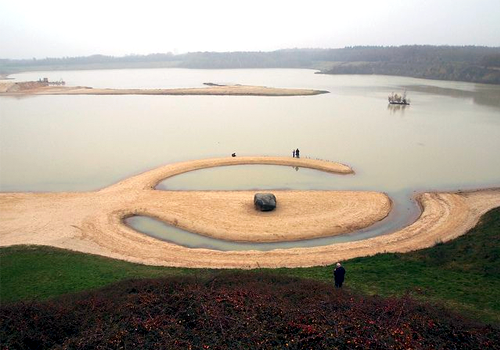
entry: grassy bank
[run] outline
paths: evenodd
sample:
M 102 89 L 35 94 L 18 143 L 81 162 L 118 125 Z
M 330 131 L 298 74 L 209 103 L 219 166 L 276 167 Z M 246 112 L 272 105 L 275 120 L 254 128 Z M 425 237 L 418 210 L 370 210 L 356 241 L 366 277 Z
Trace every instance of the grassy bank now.
M 417 299 L 442 304 L 457 311 L 468 317 L 496 324 L 500 324 L 500 215 L 500 207 L 485 215 L 478 226 L 465 235 L 451 242 L 444 244 L 438 244 L 434 247 L 406 254 L 382 254 L 371 257 L 359 258 L 344 262 L 347 271 L 346 280 L 346 289 L 368 295 L 397 296 L 409 293 Z M 2 303 L 30 299 L 42 300 L 68 293 L 98 288 L 127 279 L 193 275 L 202 279 L 228 273 L 227 271 L 199 269 L 183 269 L 145 266 L 110 259 L 45 247 L 19 247 L 0 248 L 1 278 L 0 294 Z M 331 283 L 332 266 L 310 268 L 265 270 L 271 274 L 278 274 L 311 279 Z
M 124 261 L 48 247 L 38 246 L 15 246 L 0 249 L 1 280 L 0 289 L 0 299 L 3 303 L 24 300 L 42 300 L 69 293 L 99 288 L 122 280 L 141 278 L 153 278 L 171 276 L 199 275 L 208 273 L 207 271 L 191 269 L 159 267 L 128 263 Z
M 461 313 L 467 317 L 500 324 L 500 207 L 486 214 L 478 225 L 465 235 L 445 244 L 440 243 L 431 248 L 404 254 L 380 254 L 371 257 L 357 258 L 344 262 L 347 271 L 346 283 L 349 288 L 368 295 L 392 296 L 410 293 L 414 297 L 421 300 L 440 303 Z M 327 281 L 332 281 L 332 268 L 317 267 L 304 269 L 280 269 L 275 271 L 288 275 Z

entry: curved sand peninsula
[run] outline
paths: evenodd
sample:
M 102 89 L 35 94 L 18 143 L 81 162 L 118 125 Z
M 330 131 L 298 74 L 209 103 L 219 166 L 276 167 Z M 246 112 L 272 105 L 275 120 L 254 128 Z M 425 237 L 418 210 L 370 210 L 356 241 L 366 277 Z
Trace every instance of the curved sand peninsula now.
M 106 230 L 113 231 L 115 225 L 121 225 L 124 218 L 133 215 L 144 215 L 157 218 L 178 227 L 207 236 L 227 240 L 253 242 L 271 242 L 307 239 L 351 232 L 371 225 L 387 216 L 391 208 L 391 201 L 385 194 L 372 192 L 338 191 L 274 191 L 279 203 L 277 209 L 271 212 L 261 212 L 254 209 L 253 198 L 256 191 L 162 191 L 153 189 L 161 180 L 186 172 L 210 167 L 249 164 L 268 164 L 301 166 L 339 174 L 349 174 L 354 173 L 350 167 L 337 163 L 315 160 L 278 157 L 227 157 L 229 158 L 205 159 L 168 165 L 130 178 L 97 192 L 64 194 L 59 193 L 43 194 L 16 194 L 17 199 L 23 197 L 22 205 L 34 215 L 33 208 L 38 208 L 37 217 L 43 217 L 54 222 L 61 221 L 63 216 L 70 215 L 63 212 L 43 212 L 59 201 L 63 209 L 66 205 L 75 207 L 77 202 L 93 201 L 99 211 L 93 214 L 80 210 L 87 217 L 86 222 L 93 222 L 98 215 L 106 217 L 115 223 Z M 73 226 L 82 226 L 74 220 Z M 71 198 L 70 202 L 64 204 L 66 198 Z M 72 213 L 70 217 L 75 217 L 76 213 Z
M 239 85 L 220 85 L 201 88 L 152 89 L 121 89 L 95 88 L 78 86 L 74 87 L 68 86 L 51 86 L 38 82 L 0 82 L 0 95 L 14 96 L 25 95 L 222 95 L 245 96 L 298 96 L 315 95 L 328 93 L 328 91 L 308 89 L 299 89 L 277 88 L 259 86 Z
M 289 267 L 323 265 L 331 264 L 339 260 L 385 252 L 402 252 L 432 246 L 437 242 L 450 240 L 464 233 L 476 224 L 482 214 L 494 207 L 500 206 L 500 189 L 460 193 L 425 193 L 416 197 L 424 210 L 416 222 L 397 232 L 360 241 L 342 243 L 320 247 L 283 249 L 268 251 L 231 251 L 227 252 L 204 249 L 192 249 L 161 241 L 137 232 L 123 224 L 123 218 L 136 214 L 155 216 L 164 215 L 163 219 L 178 225 L 183 223 L 192 228 L 197 220 L 203 220 L 203 226 L 218 228 L 221 218 L 216 216 L 204 218 L 193 214 L 193 200 L 199 200 L 206 194 L 207 203 L 213 203 L 214 198 L 224 200 L 230 195 L 239 200 L 250 191 L 158 191 L 153 189 L 161 179 L 180 173 L 205 167 L 238 164 L 277 164 L 307 167 L 347 174 L 353 171 L 342 164 L 305 159 L 254 157 L 242 158 L 218 158 L 168 165 L 125 180 L 99 191 L 82 193 L 0 193 L 0 245 L 29 244 L 48 245 L 148 264 L 172 266 L 225 268 Z M 249 212 L 241 211 L 225 224 L 241 220 L 259 226 L 263 216 L 256 215 L 252 218 Z M 304 191 L 272 191 L 277 193 L 279 205 L 283 194 L 284 204 L 291 206 L 296 199 L 293 195 Z M 370 201 L 378 201 L 379 205 L 369 204 L 380 210 L 388 204 L 385 195 L 368 193 Z M 346 221 L 362 222 L 364 203 L 353 209 L 359 213 Z M 336 202 L 326 198 L 331 195 L 335 196 L 336 191 L 314 191 L 314 195 L 326 193 L 326 197 L 321 202 L 321 206 Z M 291 226 L 310 225 L 314 220 L 305 215 Z M 326 218 L 320 217 L 318 222 L 327 221 L 326 226 L 339 224 L 328 220 L 341 220 L 341 217 L 330 217 L 326 214 Z M 286 215 L 277 215 L 274 220 L 286 222 Z M 345 192 L 343 200 L 350 198 L 356 192 Z M 181 197 L 193 194 L 189 200 Z M 339 209 L 332 204 L 331 209 Z

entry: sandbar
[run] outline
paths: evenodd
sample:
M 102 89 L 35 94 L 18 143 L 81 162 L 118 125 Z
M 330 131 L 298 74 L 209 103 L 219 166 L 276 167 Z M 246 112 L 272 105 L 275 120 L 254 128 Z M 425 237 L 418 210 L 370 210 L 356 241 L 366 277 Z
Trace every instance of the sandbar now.
M 465 233 L 477 223 L 481 215 L 492 208 L 500 206 L 500 189 L 494 189 L 455 193 L 421 193 L 416 198 L 423 209 L 420 217 L 412 224 L 396 232 L 364 240 L 317 247 L 284 249 L 265 251 L 222 251 L 206 249 L 192 249 L 156 239 L 136 231 L 123 223 L 124 218 L 133 215 L 150 215 L 195 231 L 198 226 L 205 234 L 212 229 L 223 238 L 226 231 L 231 231 L 231 223 L 243 221 L 242 227 L 255 225 L 254 233 L 261 231 L 263 215 L 255 211 L 246 211 L 253 197 L 247 198 L 254 192 L 244 191 L 160 191 L 153 188 L 164 178 L 188 171 L 209 167 L 242 164 L 275 164 L 307 167 L 340 174 L 353 174 L 352 169 L 343 164 L 316 160 L 279 157 L 226 157 L 171 164 L 131 177 L 98 191 L 90 192 L 38 193 L 0 193 L 0 246 L 23 244 L 46 245 L 115 258 L 143 264 L 184 267 L 236 268 L 319 266 L 331 264 L 337 261 L 384 252 L 405 252 L 426 247 L 453 239 Z M 322 214 L 316 217 L 310 213 L 301 216 L 290 224 L 289 212 L 276 213 L 272 221 L 290 225 L 283 231 L 285 236 L 302 225 L 316 227 L 315 235 L 323 227 L 346 226 L 352 223 L 368 225 L 387 214 L 391 204 L 383 193 L 344 191 L 312 191 L 314 195 L 323 196 L 317 209 Z M 216 209 L 214 214 L 214 202 L 228 200 L 243 201 L 247 208 L 239 210 L 222 220 Z M 351 217 L 342 223 L 342 215 L 330 216 L 328 208 L 340 209 L 335 204 L 338 198 L 351 202 Z M 293 206 L 306 191 L 277 191 L 277 198 L 283 198 L 283 204 Z M 374 214 L 369 222 L 363 222 L 365 205 L 361 199 L 364 194 Z M 207 212 L 203 212 L 203 206 L 212 206 Z M 271 230 L 265 234 L 269 236 L 276 232 Z M 308 238 L 298 235 L 295 239 Z
M 185 88 L 163 89 L 124 89 L 96 88 L 81 86 L 48 86 L 39 82 L 0 82 L 0 95 L 9 96 L 40 95 L 212 95 L 235 96 L 303 96 L 323 94 L 329 92 L 324 90 L 302 89 L 277 88 L 261 86 L 237 85 L 210 86 L 201 88 Z

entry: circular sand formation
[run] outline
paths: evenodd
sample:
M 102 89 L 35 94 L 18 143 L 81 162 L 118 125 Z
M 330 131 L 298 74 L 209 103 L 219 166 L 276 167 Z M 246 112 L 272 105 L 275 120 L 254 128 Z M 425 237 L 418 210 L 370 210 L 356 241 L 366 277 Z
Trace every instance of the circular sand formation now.
M 367 227 L 387 216 L 391 208 L 391 202 L 387 195 L 375 192 L 335 191 L 291 191 L 279 190 L 274 192 L 280 204 L 276 210 L 266 213 L 255 210 L 253 200 L 255 192 L 249 191 L 148 191 L 130 210 L 132 214 L 153 217 L 177 227 L 212 238 L 241 242 L 270 242 L 291 241 L 323 237 L 347 233 Z M 308 159 L 273 157 L 232 157 L 194 161 L 169 165 L 123 181 L 112 187 L 113 191 L 124 187 L 131 188 L 153 189 L 164 179 L 190 171 L 219 166 L 258 164 L 298 166 L 339 174 L 354 174 L 350 167 L 338 163 Z M 122 215 L 121 220 L 131 214 Z
M 134 230 L 123 223 L 124 218 L 133 215 L 163 215 L 166 221 L 177 225 L 184 224 L 191 228 L 195 227 L 200 212 L 193 214 L 193 200 L 187 201 L 185 196 L 193 196 L 194 201 L 203 200 L 203 195 L 214 196 L 206 203 L 213 203 L 214 198 L 224 199 L 228 195 L 233 195 L 243 191 L 158 191 L 153 189 L 158 182 L 170 176 L 202 168 L 238 164 L 269 164 L 299 166 L 343 174 L 353 173 L 349 167 L 341 164 L 323 161 L 277 157 L 249 157 L 245 158 L 218 158 L 172 164 L 127 179 L 99 191 L 83 193 L 0 193 L 0 245 L 29 244 L 47 245 L 107 256 L 139 263 L 170 266 L 230 268 L 281 267 L 311 266 L 331 264 L 339 260 L 385 252 L 403 252 L 431 246 L 437 242 L 450 240 L 464 233 L 476 224 L 482 214 L 492 208 L 500 206 L 500 189 L 461 193 L 425 193 L 416 197 L 422 208 L 422 214 L 416 222 L 396 232 L 360 241 L 341 243 L 319 247 L 283 249 L 268 251 L 220 251 L 204 249 L 192 249 L 155 239 Z M 315 221 L 338 220 L 327 216 L 316 218 L 304 215 L 300 222 L 294 223 L 285 233 L 293 232 L 298 224 L 315 225 Z M 219 226 L 220 218 L 217 212 L 212 212 L 210 217 L 203 218 L 203 228 Z M 248 213 L 243 211 L 229 221 L 251 220 Z M 289 196 L 292 204 L 295 191 L 281 191 L 276 196 Z M 325 199 L 320 205 L 330 205 L 335 209 L 334 201 Z M 356 192 L 344 192 L 346 201 L 354 196 Z M 314 191 L 315 194 L 324 193 L 329 197 L 335 191 Z M 373 200 L 388 201 L 383 196 L 373 196 Z M 263 218 L 255 216 L 255 223 Z M 286 220 L 285 216 L 274 220 Z M 249 201 L 253 206 L 251 194 Z
M 273 191 L 279 203 L 276 209 L 270 212 L 262 212 L 255 209 L 253 201 L 254 191 L 153 191 L 139 203 L 140 208 L 134 208 L 134 214 L 152 217 L 188 231 L 213 238 L 238 242 L 275 242 L 292 241 L 331 236 L 352 232 L 370 226 L 386 217 L 391 209 L 391 201 L 385 194 L 373 192 L 337 191 Z

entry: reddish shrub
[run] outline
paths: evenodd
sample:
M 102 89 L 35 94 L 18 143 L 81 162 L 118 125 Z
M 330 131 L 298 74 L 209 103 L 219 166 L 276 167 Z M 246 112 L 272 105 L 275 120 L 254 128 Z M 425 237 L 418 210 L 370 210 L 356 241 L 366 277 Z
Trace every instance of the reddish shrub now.
M 98 291 L 69 296 L 46 302 L 19 303 L 3 306 L 0 310 L 0 337 L 3 349 L 117 349 L 126 348 L 159 349 L 367 349 L 500 349 L 500 329 L 472 324 L 439 308 L 420 304 L 408 297 L 387 299 L 375 297 L 360 297 L 345 290 L 339 291 L 332 289 L 330 285 L 312 281 L 252 273 L 221 274 L 208 281 L 191 278 L 177 278 L 123 282 Z

